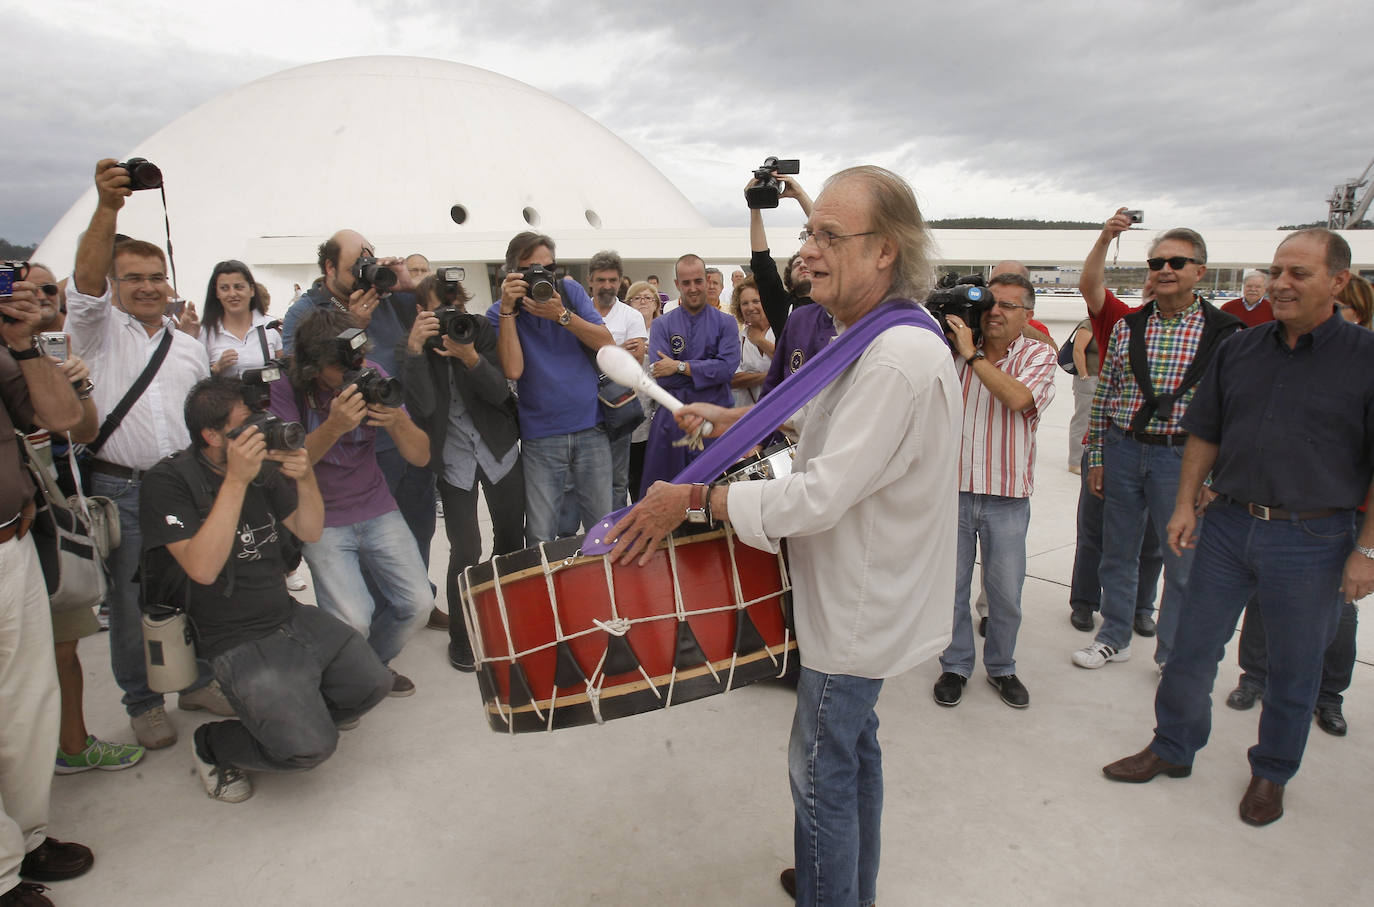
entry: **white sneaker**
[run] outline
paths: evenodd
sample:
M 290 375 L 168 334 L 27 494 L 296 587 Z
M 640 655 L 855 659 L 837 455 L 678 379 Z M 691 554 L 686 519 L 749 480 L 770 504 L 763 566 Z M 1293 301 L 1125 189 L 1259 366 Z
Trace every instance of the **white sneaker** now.
M 1116 662 L 1130 660 L 1130 647 L 1119 649 L 1100 642 L 1095 642 L 1082 649 L 1075 651 L 1071 657 L 1074 664 L 1084 669 L 1097 669 L 1109 662 Z
M 300 567 L 286 575 L 286 584 L 289 591 L 297 592 L 303 591 L 308 587 L 305 579 L 301 576 Z
M 253 793 L 251 782 L 239 769 L 229 766 L 218 766 L 201 758 L 193 742 L 192 749 L 193 759 L 199 776 L 209 797 L 225 802 L 234 803 L 241 802 L 251 797 Z
M 217 680 L 213 680 L 198 690 L 181 693 L 178 697 L 178 708 L 185 711 L 207 710 L 215 715 L 223 717 L 236 717 L 236 712 L 223 693 Z

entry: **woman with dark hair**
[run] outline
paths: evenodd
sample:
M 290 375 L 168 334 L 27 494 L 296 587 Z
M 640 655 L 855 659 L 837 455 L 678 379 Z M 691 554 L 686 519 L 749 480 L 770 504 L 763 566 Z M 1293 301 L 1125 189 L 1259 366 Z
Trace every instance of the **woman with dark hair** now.
M 239 376 L 245 369 L 258 368 L 267 361 L 280 355 L 283 345 L 280 332 L 266 315 L 266 304 L 248 267 L 242 261 L 229 260 L 219 262 L 213 270 L 206 291 L 200 338 L 206 347 L 212 372 L 217 375 Z
M 482 544 L 477 512 L 479 485 L 492 521 L 493 555 L 510 553 L 524 548 L 525 488 L 514 396 L 499 362 L 496 331 L 481 313 L 474 317 L 465 311 L 469 296 L 461 284 L 445 286 L 431 274 L 416 289 L 420 306 L 409 337 L 397 354 L 408 412 L 428 433 L 430 445 L 429 469 L 436 474 L 450 554 L 447 575 L 451 666 L 467 673 L 476 669 L 465 622 L 461 617 L 458 579 L 465 568 L 482 560 Z M 449 304 L 459 310 L 458 318 L 444 331 L 436 311 Z

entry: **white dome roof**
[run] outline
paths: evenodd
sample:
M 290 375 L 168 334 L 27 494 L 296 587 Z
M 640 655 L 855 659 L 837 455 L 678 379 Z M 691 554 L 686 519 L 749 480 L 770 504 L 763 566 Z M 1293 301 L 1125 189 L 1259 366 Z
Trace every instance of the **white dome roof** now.
M 526 84 L 464 64 L 434 59 L 377 55 L 300 66 L 253 82 L 209 101 L 158 131 L 126 155 L 147 157 L 163 169 L 181 292 L 195 298 L 215 261 L 228 258 L 254 259 L 244 251 L 263 237 L 303 237 L 316 243 L 342 227 L 358 229 L 378 244 L 380 254 L 404 254 L 424 247 L 394 247 L 405 238 L 508 237 L 532 227 L 559 237 L 560 231 L 702 229 L 708 224 L 682 194 L 639 153 L 582 112 Z M 34 255 L 63 273 L 70 269 L 76 243 L 96 205 L 93 187 L 65 214 Z M 119 232 L 162 244 L 165 239 L 159 193 L 155 190 L 135 193 L 120 213 Z M 466 213 L 461 226 L 450 217 L 455 205 Z M 408 121 L 399 112 L 423 111 Z

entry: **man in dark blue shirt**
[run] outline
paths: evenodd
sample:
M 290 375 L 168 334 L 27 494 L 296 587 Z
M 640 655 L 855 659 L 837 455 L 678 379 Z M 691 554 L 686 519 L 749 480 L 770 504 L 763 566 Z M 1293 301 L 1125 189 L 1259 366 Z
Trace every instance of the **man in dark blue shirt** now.
M 1334 301 L 1349 279 L 1350 249 L 1341 236 L 1320 228 L 1291 233 L 1278 247 L 1270 271 L 1275 322 L 1238 333 L 1221 345 L 1182 422 L 1188 436 L 1174 513 L 1166 537 L 1175 552 L 1195 545 L 1197 549 L 1174 649 L 1157 691 L 1155 737 L 1147 749 L 1103 768 L 1111 780 L 1142 783 L 1160 774 L 1184 778 L 1211 729 L 1210 695 L 1220 658 L 1242 609 L 1252 597 L 1269 634 L 1268 678 L 1257 744 L 1248 751 L 1253 778 L 1240 804 L 1240 818 L 1251 825 L 1265 825 L 1283 816 L 1283 788 L 1298 769 L 1311 723 L 1325 650 L 1334 635 L 1343 603 L 1374 592 L 1374 521 L 1365 521 L 1356 538 L 1356 508 L 1368 497 L 1374 468 L 1374 335 L 1336 315 Z M 1210 501 L 1197 539 L 1198 505 Z M 1210 472 L 1210 492 L 1202 485 Z

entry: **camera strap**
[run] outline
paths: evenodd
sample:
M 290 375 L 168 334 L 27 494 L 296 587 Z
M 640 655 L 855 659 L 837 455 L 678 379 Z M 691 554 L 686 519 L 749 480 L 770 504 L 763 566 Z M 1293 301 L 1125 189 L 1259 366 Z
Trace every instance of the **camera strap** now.
M 97 437 L 85 446 L 87 453 L 94 457 L 117 429 L 132 407 L 146 390 L 165 359 L 173 340 L 174 326 L 164 326 L 164 335 L 148 363 L 135 382 L 101 424 Z
M 837 378 L 862 355 L 872 341 L 889 328 L 904 325 L 919 327 L 931 331 L 947 349 L 948 341 L 933 316 L 922 306 L 908 300 L 894 299 L 886 302 L 846 330 L 754 406 L 721 437 L 709 446 L 670 481 L 676 484 L 710 483 Z M 607 553 L 613 546 L 605 541 L 605 535 L 634 505 L 604 516 L 588 533 L 581 548 L 583 554 L 600 555 Z
M 262 355 L 263 363 L 266 364 L 271 358 L 270 351 L 266 337 L 266 327 L 263 325 L 257 325 L 256 330 Z
M 177 284 L 176 272 L 172 242 L 170 235 L 170 223 L 165 190 L 165 184 L 160 183 L 159 187 L 164 211 L 164 220 L 167 242 L 168 259 L 172 275 L 172 286 L 175 288 Z

